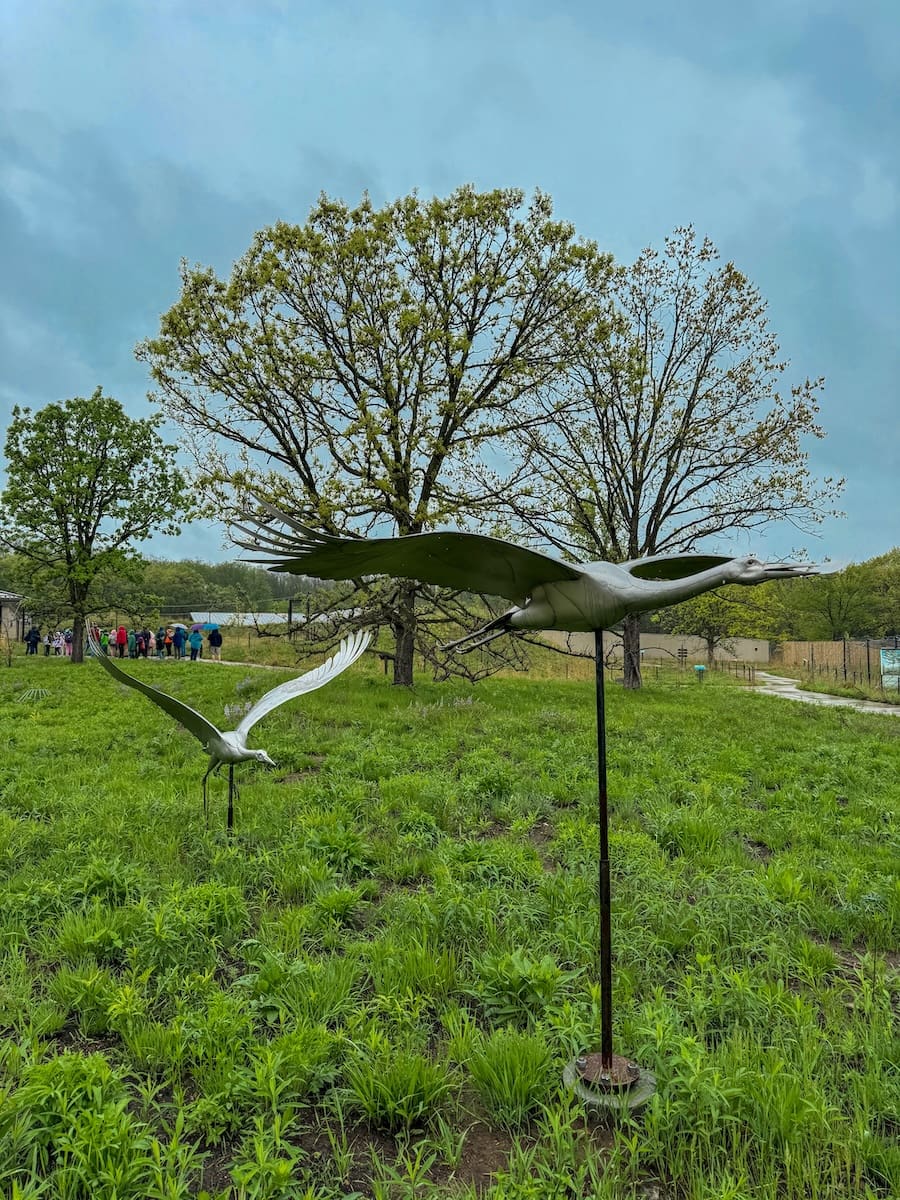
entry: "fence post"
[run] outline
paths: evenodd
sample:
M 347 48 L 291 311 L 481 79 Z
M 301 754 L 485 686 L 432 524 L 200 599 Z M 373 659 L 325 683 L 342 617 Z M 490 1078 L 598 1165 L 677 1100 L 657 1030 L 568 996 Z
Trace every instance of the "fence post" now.
M 865 645 L 866 649 L 867 682 L 870 687 L 871 685 L 871 673 L 870 650 L 870 642 L 867 637 Z

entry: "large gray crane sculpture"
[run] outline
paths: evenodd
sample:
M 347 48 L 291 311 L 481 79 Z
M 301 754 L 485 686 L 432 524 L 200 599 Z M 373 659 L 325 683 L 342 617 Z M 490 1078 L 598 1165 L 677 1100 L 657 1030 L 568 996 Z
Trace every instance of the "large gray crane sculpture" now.
M 773 579 L 803 576 L 816 572 L 810 565 L 762 562 L 753 556 L 737 557 L 686 554 L 654 556 L 616 564 L 606 562 L 572 563 L 495 538 L 463 532 L 434 532 L 395 538 L 365 539 L 340 538 L 317 532 L 267 505 L 265 512 L 300 535 L 279 534 L 260 522 L 256 529 L 236 527 L 254 538 L 237 544 L 268 555 L 264 560 L 273 570 L 331 579 L 351 579 L 382 574 L 491 595 L 500 595 L 517 605 L 481 629 L 451 645 L 457 646 L 477 638 L 471 649 L 508 631 L 553 629 L 587 632 L 607 629 L 627 615 L 651 611 L 681 602 L 727 583 L 754 585 Z
M 210 774 L 227 763 L 229 771 L 227 829 L 233 828 L 233 807 L 236 790 L 234 779 L 234 764 L 245 761 L 255 761 L 270 766 L 276 765 L 265 750 L 250 749 L 246 743 L 249 732 L 258 721 L 284 703 L 326 685 L 356 661 L 366 649 L 371 639 L 369 632 L 356 632 L 342 641 L 336 653 L 322 664 L 303 675 L 276 686 L 256 702 L 233 731 L 221 731 L 197 711 L 161 690 L 138 679 L 118 667 L 115 662 L 104 654 L 92 635 L 88 634 L 89 646 L 98 662 L 118 681 L 141 692 L 197 738 L 209 756 L 209 764 L 202 781 L 202 790 L 204 813 L 207 809 L 207 781 Z
M 586 1101 L 618 1107 L 634 1105 L 652 1090 L 653 1079 L 634 1064 L 613 1053 L 611 921 L 603 651 L 603 631 L 627 616 L 671 606 L 728 583 L 752 585 L 775 579 L 804 577 L 817 572 L 815 566 L 780 562 L 765 563 L 753 556 L 734 557 L 687 554 L 653 556 L 617 564 L 606 562 L 572 563 L 495 538 L 462 532 L 434 532 L 395 538 L 364 539 L 340 538 L 318 532 L 270 506 L 263 506 L 263 516 L 248 518 L 248 525 L 237 527 L 250 538 L 237 544 L 262 554 L 270 569 L 328 579 L 351 579 L 380 574 L 508 598 L 516 605 L 493 621 L 447 647 L 476 648 L 510 631 L 552 629 L 595 633 L 598 774 L 601 1036 L 601 1053 L 581 1056 L 569 1069 L 569 1080 Z M 273 521 L 288 527 L 286 534 L 271 528 Z

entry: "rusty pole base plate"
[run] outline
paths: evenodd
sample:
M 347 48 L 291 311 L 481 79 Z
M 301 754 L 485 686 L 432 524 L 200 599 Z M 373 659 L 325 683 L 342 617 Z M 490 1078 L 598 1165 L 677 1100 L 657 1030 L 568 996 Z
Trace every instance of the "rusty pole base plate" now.
M 592 1053 L 579 1056 L 575 1061 L 576 1068 L 583 1082 L 599 1090 L 606 1091 L 619 1090 L 630 1087 L 638 1081 L 640 1070 L 637 1064 L 619 1055 L 612 1055 L 610 1067 L 604 1067 L 601 1053 Z
M 604 1068 L 600 1053 L 583 1054 L 570 1062 L 563 1071 L 563 1082 L 588 1106 L 598 1109 L 620 1111 L 633 1111 L 640 1108 L 649 1101 L 656 1089 L 655 1077 L 630 1060 L 614 1054 L 610 1068 Z

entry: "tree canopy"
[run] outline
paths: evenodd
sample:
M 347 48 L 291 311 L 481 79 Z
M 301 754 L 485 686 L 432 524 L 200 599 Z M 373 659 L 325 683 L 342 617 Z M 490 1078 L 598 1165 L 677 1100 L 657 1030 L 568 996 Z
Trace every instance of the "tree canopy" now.
M 423 200 L 413 194 L 377 210 L 366 197 L 355 209 L 323 195 L 304 226 L 281 222 L 260 232 L 226 281 L 209 268 L 182 266 L 182 297 L 162 318 L 159 335 L 139 345 L 138 357 L 149 364 L 167 412 L 189 430 L 198 454 L 197 482 L 220 514 L 237 513 L 253 498 L 266 499 L 329 532 L 414 534 L 446 524 L 491 523 L 498 500 L 489 465 L 500 439 L 528 420 L 556 412 L 562 379 L 570 366 L 574 331 L 584 328 L 609 275 L 610 261 L 554 217 L 549 197 L 510 189 L 481 193 L 463 186 L 444 199 Z M 405 580 L 375 588 L 367 580 L 352 599 L 363 621 L 389 622 L 396 640 L 395 682 L 411 683 L 414 647 L 434 661 L 436 644 L 470 619 L 464 596 L 436 593 Z M 525 399 L 541 395 L 543 407 L 525 410 Z
M 895 549 L 885 554 L 861 563 L 852 563 L 839 571 L 800 581 L 798 585 L 789 589 L 778 587 L 786 628 L 790 636 L 805 640 L 827 640 L 846 637 L 877 637 L 890 636 L 900 632 L 900 551 Z
M 32 590 L 56 597 L 59 612 L 73 619 L 73 661 L 82 661 L 84 620 L 97 600 L 98 581 L 106 575 L 127 572 L 134 559 L 134 546 L 156 531 L 177 532 L 179 519 L 189 510 L 187 483 L 173 461 L 174 448 L 161 443 L 156 420 L 128 418 L 119 402 L 97 388 L 90 398 L 76 398 L 48 405 L 37 411 L 15 407 L 6 437 L 7 483 L 0 499 L 0 545 L 28 564 Z

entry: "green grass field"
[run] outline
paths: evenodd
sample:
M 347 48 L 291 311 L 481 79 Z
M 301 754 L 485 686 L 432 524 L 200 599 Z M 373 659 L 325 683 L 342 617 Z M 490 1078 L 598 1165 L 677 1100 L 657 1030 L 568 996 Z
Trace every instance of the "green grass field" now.
M 719 676 L 700 686 L 665 675 L 637 695 L 609 687 L 617 1047 L 657 1074 L 658 1095 L 637 1119 L 605 1126 L 586 1116 L 559 1086 L 563 1064 L 599 1039 L 593 697 L 589 682 L 522 679 L 392 689 L 374 660 L 260 723 L 250 740 L 276 758 L 278 771 L 241 766 L 234 838 L 225 837 L 224 781 L 213 781 L 210 831 L 204 829 L 199 783 L 206 762 L 196 742 L 144 699 L 89 665 L 20 657 L 0 671 L 0 1193 L 18 1199 L 169 1200 L 190 1197 L 540 1200 L 587 1197 L 705 1200 L 840 1200 L 900 1197 L 900 957 L 900 723 L 754 696 Z M 284 676 L 268 669 L 149 662 L 125 665 L 228 727 L 223 708 L 256 698 Z

